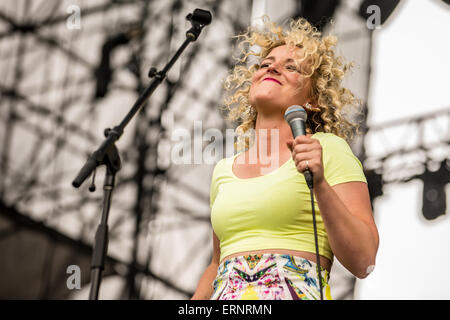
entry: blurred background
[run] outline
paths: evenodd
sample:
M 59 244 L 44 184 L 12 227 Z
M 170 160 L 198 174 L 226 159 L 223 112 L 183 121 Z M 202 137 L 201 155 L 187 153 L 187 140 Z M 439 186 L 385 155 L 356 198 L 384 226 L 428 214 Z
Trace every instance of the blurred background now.
M 357 280 L 334 259 L 331 281 L 333 299 L 450 299 L 450 279 L 445 275 L 450 262 L 450 224 L 448 209 L 450 173 L 450 94 L 448 76 L 450 69 L 450 8 L 448 0 L 403 1 L 325 0 L 184 1 L 178 0 L 4 0 L 0 5 L 0 299 L 87 299 L 90 286 L 90 263 L 95 232 L 100 221 L 103 195 L 104 166 L 96 172 L 96 192 L 89 192 L 90 178 L 78 190 L 71 186 L 72 181 L 87 158 L 103 140 L 103 129 L 118 125 L 150 80 L 147 73 L 151 67 L 162 69 L 182 43 L 191 24 L 184 18 L 196 8 L 209 10 L 213 17 L 212 23 L 204 29 L 198 40 L 189 46 L 138 115 L 130 122 L 118 143 L 123 166 L 117 177 L 108 223 L 110 229 L 108 255 L 99 299 L 189 299 L 212 255 L 212 231 L 209 218 L 209 188 L 214 163 L 174 164 L 170 157 L 175 143 L 173 133 L 178 130 L 190 133 L 192 145 L 198 144 L 204 148 L 211 140 L 195 133 L 200 122 L 202 131 L 234 129 L 236 124 L 225 122 L 219 110 L 223 96 L 222 81 L 233 64 L 236 42 L 232 37 L 259 23 L 264 13 L 279 24 L 302 15 L 326 34 L 335 34 L 339 40 L 337 53 L 356 66 L 344 82 L 363 102 L 363 114 L 358 117 L 363 133 L 350 145 L 364 165 L 380 237 L 380 245 L 375 271 L 365 280 Z M 68 287 L 69 265 L 80 267 L 81 289 Z

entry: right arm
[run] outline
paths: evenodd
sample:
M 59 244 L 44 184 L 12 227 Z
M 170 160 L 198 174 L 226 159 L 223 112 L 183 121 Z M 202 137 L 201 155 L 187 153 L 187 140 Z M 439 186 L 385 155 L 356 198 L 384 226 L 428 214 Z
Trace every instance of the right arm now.
M 217 237 L 213 231 L 213 255 L 210 263 L 204 272 L 202 276 L 199 281 L 197 288 L 191 300 L 206 300 L 210 299 L 210 298 L 213 293 L 213 288 L 212 284 L 216 276 L 219 265 L 220 255 L 220 243 Z

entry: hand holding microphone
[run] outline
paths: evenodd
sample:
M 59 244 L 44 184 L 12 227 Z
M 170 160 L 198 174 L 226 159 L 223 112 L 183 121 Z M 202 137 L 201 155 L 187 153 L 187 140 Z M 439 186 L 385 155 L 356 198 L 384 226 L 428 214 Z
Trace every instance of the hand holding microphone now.
M 311 138 L 311 134 L 306 135 L 306 128 L 305 123 L 307 118 L 307 114 L 303 107 L 297 105 L 293 105 L 286 110 L 284 117 L 290 126 L 293 134 L 294 139 L 287 141 L 287 147 L 291 150 L 293 159 L 295 163 L 297 170 L 304 175 L 309 188 L 313 188 L 313 182 L 316 184 L 323 180 L 324 174 L 322 159 L 322 148 L 319 141 L 317 139 Z

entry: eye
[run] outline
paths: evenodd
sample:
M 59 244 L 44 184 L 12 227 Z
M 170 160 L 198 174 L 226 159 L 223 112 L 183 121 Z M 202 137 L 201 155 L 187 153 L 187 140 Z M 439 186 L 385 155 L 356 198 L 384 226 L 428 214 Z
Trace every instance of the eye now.
M 260 68 L 265 68 L 269 67 L 270 64 L 268 63 L 264 63 L 260 65 Z
M 298 70 L 296 66 L 294 65 L 287 65 L 286 68 L 287 69 L 290 71 L 294 72 L 298 72 Z

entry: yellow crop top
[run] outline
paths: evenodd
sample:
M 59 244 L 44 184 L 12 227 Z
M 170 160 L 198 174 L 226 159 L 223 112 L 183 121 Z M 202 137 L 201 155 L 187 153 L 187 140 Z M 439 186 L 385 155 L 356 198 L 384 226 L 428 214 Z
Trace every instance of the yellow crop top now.
M 298 172 L 294 162 L 291 158 L 277 169 L 268 174 L 252 178 L 244 179 L 236 177 L 232 171 L 232 164 L 239 153 L 234 156 L 222 159 L 216 165 L 213 171 L 210 193 L 211 219 L 212 227 L 220 242 L 220 260 L 229 255 L 245 251 L 268 249 L 285 249 L 303 251 L 315 253 L 315 247 L 310 198 L 310 194 L 303 175 Z M 360 162 L 353 153 L 345 140 L 331 133 L 316 133 L 312 137 L 319 140 L 322 146 L 323 153 L 324 175 L 330 186 L 351 181 L 358 181 L 367 182 Z M 320 254 L 332 260 L 333 256 L 319 208 L 315 199 L 315 207 L 319 249 Z

